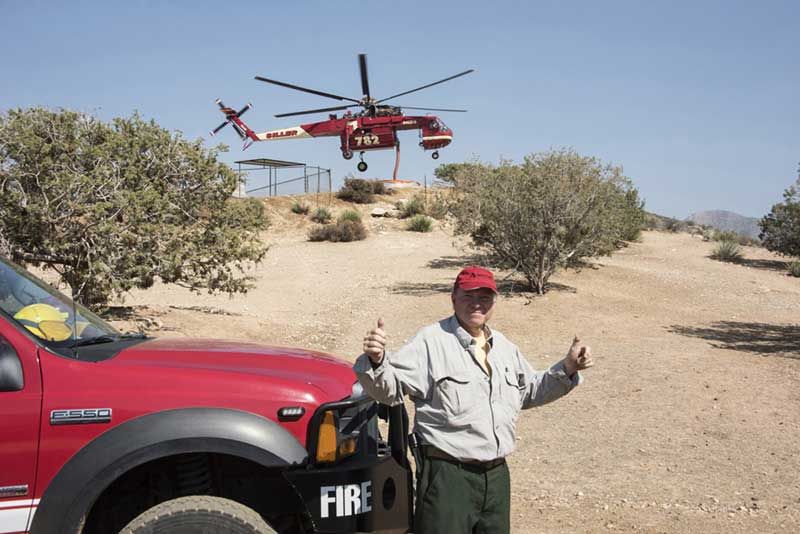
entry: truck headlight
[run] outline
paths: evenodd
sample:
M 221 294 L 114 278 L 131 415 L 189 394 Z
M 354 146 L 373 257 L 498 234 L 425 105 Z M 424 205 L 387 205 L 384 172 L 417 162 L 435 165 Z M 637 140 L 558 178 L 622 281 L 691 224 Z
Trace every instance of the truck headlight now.
M 316 461 L 320 463 L 332 463 L 352 455 L 357 451 L 357 437 L 350 436 L 346 437 L 341 436 L 338 429 L 338 415 L 333 411 L 327 411 L 324 415 L 322 422 L 319 427 L 316 452 Z

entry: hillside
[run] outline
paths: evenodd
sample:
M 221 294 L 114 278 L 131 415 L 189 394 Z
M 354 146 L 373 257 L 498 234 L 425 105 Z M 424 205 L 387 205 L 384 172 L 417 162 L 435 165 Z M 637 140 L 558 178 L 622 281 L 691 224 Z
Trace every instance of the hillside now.
M 562 357 L 575 333 L 592 346 L 597 365 L 584 374 L 585 383 L 563 400 L 520 415 L 518 449 L 509 459 L 512 476 L 512 523 L 514 532 L 558 534 L 615 532 L 744 533 L 800 532 L 800 329 L 797 316 L 800 282 L 773 268 L 778 258 L 760 248 L 744 247 L 746 262 L 741 266 L 708 259 L 714 244 L 683 233 L 645 232 L 641 241 L 578 272 L 556 273 L 557 288 L 541 298 L 518 292 L 507 282 L 491 324 L 511 338 L 536 368 L 545 368 Z M 367 219 L 370 233 L 365 241 L 350 243 L 309 243 L 304 237 L 313 223 L 289 212 L 290 199 L 267 200 L 274 225 L 263 237 L 272 245 L 263 263 L 256 268 L 257 286 L 244 297 L 194 295 L 180 288 L 159 286 L 133 293 L 116 312 L 121 327 L 143 324 L 158 336 L 228 337 L 321 349 L 352 360 L 360 350 L 363 333 L 383 316 L 393 349 L 422 327 L 451 313 L 449 293 L 456 272 L 471 261 L 469 252 L 440 225 L 428 235 L 402 231 L 399 220 Z
M 693 221 L 697 224 L 709 226 L 721 230 L 732 231 L 742 235 L 756 239 L 761 231 L 758 225 L 759 219 L 743 216 L 733 212 L 722 210 L 711 210 L 692 214 L 685 219 L 688 221 Z

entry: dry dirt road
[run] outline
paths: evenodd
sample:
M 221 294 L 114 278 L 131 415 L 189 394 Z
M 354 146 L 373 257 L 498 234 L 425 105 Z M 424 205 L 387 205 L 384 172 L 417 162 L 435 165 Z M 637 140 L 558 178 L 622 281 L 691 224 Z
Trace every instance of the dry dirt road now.
M 745 533 L 800 532 L 800 281 L 776 269 L 777 258 L 762 250 L 747 248 L 745 265 L 724 264 L 707 258 L 713 246 L 689 235 L 647 232 L 641 241 L 579 272 L 560 273 L 553 278 L 559 287 L 542 297 L 532 297 L 507 287 L 498 304 L 493 325 L 517 343 L 534 366 L 542 369 L 561 358 L 575 332 L 591 345 L 598 365 L 585 373 L 585 384 L 555 404 L 522 413 L 518 426 L 518 449 L 510 458 L 513 497 L 512 522 L 514 533 L 628 532 Z M 289 212 L 286 199 L 269 201 L 274 223 L 265 237 L 273 246 L 256 272 L 258 286 L 243 297 L 194 295 L 180 289 L 161 286 L 132 294 L 125 302 L 130 314 L 120 313 L 122 326 L 150 318 L 150 332 L 160 336 L 196 336 L 238 338 L 321 349 L 352 360 L 359 351 L 363 334 L 381 315 L 396 347 L 421 327 L 451 313 L 448 294 L 455 273 L 471 259 L 441 227 L 426 235 L 402 231 L 398 220 L 369 220 L 370 236 L 356 243 L 311 243 L 304 239 L 310 223 Z

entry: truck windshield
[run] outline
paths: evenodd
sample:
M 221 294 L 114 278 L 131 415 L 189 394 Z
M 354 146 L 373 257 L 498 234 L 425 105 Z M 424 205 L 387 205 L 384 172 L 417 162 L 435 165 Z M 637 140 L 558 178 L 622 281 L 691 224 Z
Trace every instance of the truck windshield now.
M 0 308 L 5 314 L 49 346 L 58 347 L 66 347 L 85 343 L 87 340 L 121 336 L 117 330 L 80 304 L 73 304 L 72 300 L 49 285 L 33 276 L 24 269 L 0 256 Z

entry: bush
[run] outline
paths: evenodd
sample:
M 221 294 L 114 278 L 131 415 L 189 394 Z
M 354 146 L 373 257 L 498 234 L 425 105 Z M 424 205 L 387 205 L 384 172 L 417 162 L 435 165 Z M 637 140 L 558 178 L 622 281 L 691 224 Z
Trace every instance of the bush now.
M 787 256 L 800 257 L 800 169 L 798 169 L 798 180 L 784 192 L 784 202 L 773 205 L 771 212 L 764 217 L 759 223 L 761 230 L 759 237 L 764 247 L 771 251 Z
M 372 186 L 372 190 L 373 194 L 378 195 L 389 195 L 393 194 L 393 189 L 387 187 L 383 181 L 375 180 L 370 181 Z
M 325 224 L 329 223 L 332 219 L 332 214 L 327 208 L 323 207 L 318 207 L 311 216 L 311 220 L 318 223 Z
M 736 232 L 729 230 L 714 230 L 712 237 L 714 241 L 722 242 L 725 241 L 738 242 L 740 236 Z
M 338 222 L 350 221 L 355 222 L 361 222 L 362 218 L 361 219 L 361 215 L 358 211 L 352 210 L 345 210 L 338 216 L 337 221 Z
M 90 306 L 100 306 L 134 288 L 147 289 L 158 280 L 166 284 L 177 284 L 195 291 L 238 293 L 251 288 L 254 278 L 245 274 L 252 264 L 261 260 L 267 250 L 258 234 L 268 226 L 261 200 L 231 198 L 241 181 L 237 174 L 217 157 L 224 147 L 205 149 L 201 141 L 190 141 L 136 115 L 105 122 L 82 112 L 33 108 L 0 112 L 0 245 L 18 262 L 53 269 L 70 286 L 77 301 Z
M 688 224 L 684 221 L 672 218 L 668 218 L 665 224 L 665 230 L 671 232 L 676 233 L 684 231 L 688 228 Z
M 430 232 L 432 229 L 432 219 L 422 214 L 418 214 L 409 219 L 405 228 L 409 231 L 422 232 Z
M 739 244 L 735 241 L 728 240 L 726 241 L 721 241 L 715 248 L 710 257 L 715 260 L 727 262 L 739 262 L 742 258 L 741 250 Z
M 789 263 L 788 268 L 788 274 L 794 277 L 800 277 L 800 261 L 793 261 Z
M 621 168 L 603 164 L 594 158 L 584 157 L 570 150 L 558 150 L 527 156 L 519 166 L 504 161 L 497 167 L 473 164 L 468 167 L 457 168 L 451 177 L 454 186 L 448 201 L 449 210 L 455 216 L 455 233 L 471 235 L 473 246 L 488 253 L 490 262 L 498 267 L 515 269 L 523 275 L 530 288 L 541 294 L 546 291 L 549 277 L 560 267 L 580 267 L 587 257 L 611 254 L 623 237 L 632 237 L 630 221 L 645 219 L 638 195 L 628 194 L 634 189 L 629 179 L 624 176 Z
M 309 213 L 310 209 L 309 205 L 304 202 L 295 201 L 291 207 L 291 211 L 296 214 L 305 215 Z
M 346 178 L 343 186 L 336 195 L 339 199 L 355 203 L 364 204 L 373 203 L 375 194 L 384 194 L 386 190 L 383 182 L 366 180 L 355 178 Z
M 356 221 L 350 220 L 339 220 L 334 224 L 329 224 L 312 229 L 309 235 L 309 240 L 317 242 L 321 241 L 342 242 L 348 242 L 366 239 L 366 229 L 360 220 Z
M 447 201 L 444 192 L 441 190 L 436 190 L 430 193 L 430 197 L 427 200 L 426 214 L 434 219 L 441 220 L 447 216 L 448 210 Z
M 398 203 L 396 207 L 400 210 L 400 218 L 408 218 L 425 213 L 424 202 L 420 196 L 416 196 L 411 199 L 403 203 Z

